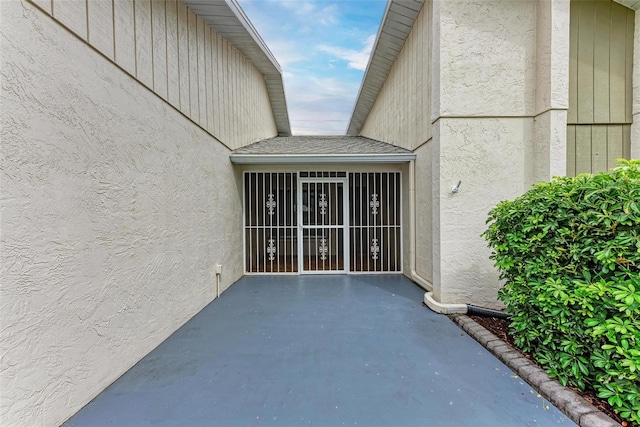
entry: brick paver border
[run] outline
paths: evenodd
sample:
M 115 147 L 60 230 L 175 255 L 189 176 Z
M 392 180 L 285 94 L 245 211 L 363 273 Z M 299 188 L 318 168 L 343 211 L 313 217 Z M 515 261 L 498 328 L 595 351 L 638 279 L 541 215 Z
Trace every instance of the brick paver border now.
M 561 385 L 558 381 L 550 378 L 546 372 L 509 345 L 469 317 L 465 315 L 451 315 L 450 317 L 460 328 L 486 348 L 511 369 L 521 378 L 581 427 L 617 427 L 621 425 L 602 412 L 579 395 L 570 389 Z

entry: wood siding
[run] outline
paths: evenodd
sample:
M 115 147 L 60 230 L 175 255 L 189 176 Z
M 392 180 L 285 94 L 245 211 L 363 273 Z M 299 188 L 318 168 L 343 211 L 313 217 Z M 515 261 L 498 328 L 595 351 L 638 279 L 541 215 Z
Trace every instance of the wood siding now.
M 567 136 L 567 174 L 571 176 L 582 173 L 593 173 L 607 170 L 615 166 L 617 157 L 630 158 L 630 132 L 632 120 L 632 67 L 633 55 L 634 11 L 610 0 L 571 0 L 570 25 L 569 102 Z
M 412 150 L 419 146 L 431 138 L 431 21 L 432 2 L 425 3 L 416 20 L 406 41 L 393 66 L 388 77 L 377 98 L 363 126 L 360 135 L 386 142 Z
M 183 3 L 179 0 L 92 0 L 88 2 L 77 0 L 52 0 L 47 2 L 30 0 L 52 17 L 111 61 L 229 147 L 233 149 L 277 135 L 276 127 L 264 77 L 250 61 Z

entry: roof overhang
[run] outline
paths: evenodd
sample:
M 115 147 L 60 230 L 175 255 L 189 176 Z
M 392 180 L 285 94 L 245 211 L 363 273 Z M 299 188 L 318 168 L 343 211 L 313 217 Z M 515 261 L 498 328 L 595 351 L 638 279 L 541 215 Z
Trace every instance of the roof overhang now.
M 302 154 L 230 154 L 230 161 L 235 164 L 335 164 L 396 163 L 403 163 L 415 160 L 416 156 L 414 153 L 400 153 L 396 154 L 338 154 L 330 155 L 324 154 L 320 155 Z
M 246 57 L 264 76 L 273 114 L 279 135 L 287 136 L 291 133 L 281 69 L 279 64 L 246 15 L 236 0 L 182 0 L 190 8 L 218 33 Z
M 636 11 L 640 9 L 640 0 L 613 0 L 616 2 L 626 7 Z
M 423 5 L 425 0 L 389 0 L 376 39 L 353 110 L 346 134 L 353 136 L 359 135 L 366 119 L 375 103 L 376 99 L 386 80 L 397 57 L 400 52 Z

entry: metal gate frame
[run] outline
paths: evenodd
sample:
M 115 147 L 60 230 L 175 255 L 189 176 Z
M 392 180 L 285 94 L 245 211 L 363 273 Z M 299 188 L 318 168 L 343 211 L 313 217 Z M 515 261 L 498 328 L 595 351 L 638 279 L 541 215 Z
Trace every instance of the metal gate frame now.
M 244 275 L 261 274 L 271 275 L 276 274 L 292 275 L 307 274 L 403 274 L 404 244 L 403 222 L 403 189 L 402 180 L 403 172 L 398 170 L 376 170 L 369 173 L 377 173 L 396 174 L 399 185 L 397 196 L 397 214 L 400 220 L 397 226 L 399 233 L 399 246 L 398 269 L 391 271 L 351 271 L 351 235 L 350 212 L 351 206 L 349 181 L 351 174 L 364 172 L 344 170 L 336 173 L 344 173 L 347 177 L 324 177 L 300 176 L 309 170 L 304 169 L 295 171 L 290 169 L 280 170 L 269 169 L 263 170 L 248 170 L 243 172 L 243 192 L 242 205 L 243 211 L 242 220 L 243 264 Z M 298 271 L 248 271 L 247 258 L 247 231 L 248 227 L 246 219 L 247 209 L 251 207 L 251 201 L 247 204 L 246 181 L 248 174 L 268 174 L 278 173 L 293 174 L 296 180 L 296 208 L 298 212 L 293 214 L 298 224 L 293 228 L 297 230 L 297 239 L 298 261 L 297 265 Z M 301 263 L 304 256 L 299 256 L 301 252 L 302 234 L 301 208 L 302 204 L 301 181 L 312 182 L 343 182 L 344 238 L 344 270 L 334 271 L 323 270 L 317 271 L 303 271 Z
M 340 178 L 298 177 L 298 198 L 297 202 L 298 224 L 298 274 L 345 274 L 349 272 L 349 255 L 350 251 L 349 238 L 349 220 L 348 216 L 349 210 L 349 195 L 348 178 Z M 336 225 L 321 226 L 315 225 L 304 226 L 303 221 L 303 212 L 302 208 L 303 204 L 303 183 L 317 183 L 321 184 L 328 183 L 341 183 L 343 186 L 342 209 L 343 207 L 343 222 L 342 226 Z M 304 270 L 304 229 L 342 229 L 343 237 L 343 270 Z

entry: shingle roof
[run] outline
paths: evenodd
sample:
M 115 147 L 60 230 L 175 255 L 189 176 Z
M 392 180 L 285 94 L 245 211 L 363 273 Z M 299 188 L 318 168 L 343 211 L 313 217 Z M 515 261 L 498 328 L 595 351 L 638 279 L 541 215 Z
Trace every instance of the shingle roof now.
M 415 154 L 409 150 L 365 137 L 355 136 L 292 136 L 290 137 L 276 137 L 265 140 L 237 149 L 232 153 L 231 158 L 233 163 L 281 163 L 302 162 L 325 163 L 366 162 L 404 162 L 415 159 Z

